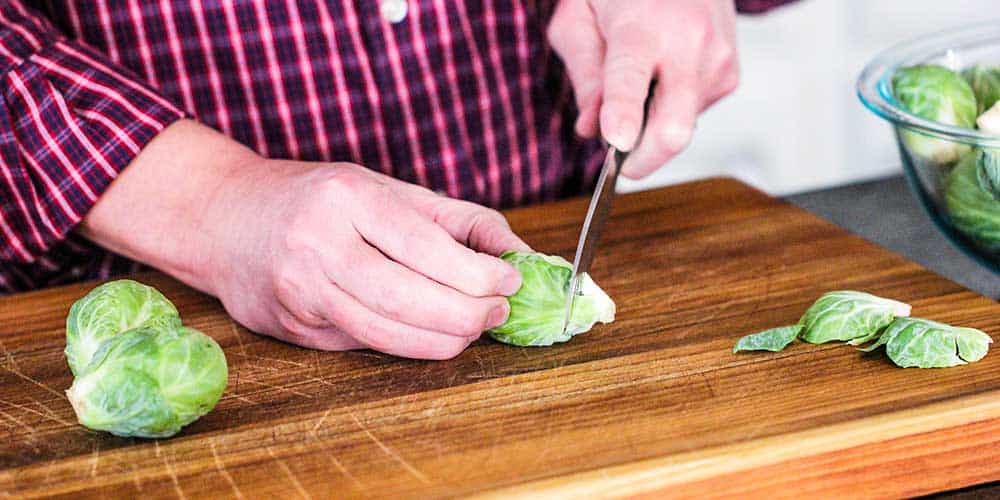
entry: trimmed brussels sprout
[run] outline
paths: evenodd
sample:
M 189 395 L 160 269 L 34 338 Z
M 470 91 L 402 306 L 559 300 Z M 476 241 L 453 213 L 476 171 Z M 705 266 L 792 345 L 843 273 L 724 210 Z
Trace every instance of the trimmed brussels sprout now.
M 885 345 L 888 357 L 897 365 L 901 367 L 935 368 L 950 367 L 978 361 L 986 355 L 992 340 L 990 336 L 979 330 L 972 328 L 956 327 L 920 318 L 898 318 L 889 325 L 876 343 L 862 350 L 869 352 Z
M 173 329 L 181 326 L 181 319 L 174 305 L 156 289 L 131 280 L 119 280 L 106 283 L 95 288 L 71 307 L 66 324 L 67 342 L 65 353 L 70 369 L 77 376 L 88 363 L 103 341 L 124 331 L 139 327 L 147 327 Z
M 944 67 L 935 65 L 920 65 L 900 69 L 893 75 L 893 89 L 895 96 L 909 112 L 926 119 L 945 124 L 969 128 L 974 128 L 977 115 L 977 104 L 976 97 L 968 82 L 956 73 Z M 956 162 L 970 149 L 968 145 L 937 138 L 912 130 L 901 130 L 900 133 L 910 152 L 934 164 L 945 165 Z
M 944 179 L 944 203 L 951 221 L 954 226 L 985 250 L 992 252 L 1000 251 L 1000 204 L 989 190 L 983 190 L 983 185 L 980 181 L 979 166 L 980 154 L 969 154 L 964 157 Z M 987 184 L 992 181 L 984 180 Z
M 214 408 L 223 393 L 228 377 L 228 370 L 225 356 L 216 342 L 200 332 L 186 327 L 171 329 L 139 327 L 108 338 L 101 346 L 81 375 L 75 379 L 67 394 L 81 424 L 91 429 L 107 431 L 115 435 L 154 438 L 168 437 Z
M 750 351 L 757 351 L 761 350 L 774 352 L 781 351 L 795 340 L 804 327 L 800 324 L 795 325 L 780 327 L 745 336 L 740 339 L 734 347 L 733 352 Z
M 833 341 L 850 341 L 861 344 L 872 339 L 896 317 L 909 316 L 911 308 L 908 304 L 858 291 L 835 291 L 824 294 L 806 311 L 800 321 L 804 331 L 800 337 L 804 341 L 817 344 Z
M 1000 98 L 1000 67 L 978 64 L 962 71 L 962 75 L 969 84 L 973 91 L 976 98 L 977 106 L 977 114 L 981 114 L 986 110 L 991 108 Z
M 521 346 L 547 346 L 557 342 L 565 342 L 573 336 L 590 330 L 596 322 L 608 323 L 614 320 L 615 305 L 611 298 L 585 273 L 582 277 L 579 295 L 575 298 L 567 329 L 563 332 L 566 296 L 572 272 L 572 264 L 558 256 L 550 256 L 539 253 L 509 251 L 502 254 L 501 258 L 517 268 L 522 278 L 522 286 L 514 295 L 508 298 L 511 310 L 507 322 L 488 331 L 491 337 L 501 342 Z

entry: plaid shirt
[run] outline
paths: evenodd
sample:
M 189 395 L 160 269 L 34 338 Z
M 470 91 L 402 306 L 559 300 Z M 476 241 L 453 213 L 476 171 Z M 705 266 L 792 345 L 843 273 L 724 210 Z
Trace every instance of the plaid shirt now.
M 138 265 L 103 250 L 71 232 L 109 184 L 159 131 L 183 116 L 192 116 L 268 157 L 320 161 L 352 161 L 448 194 L 498 208 L 543 201 L 583 192 L 591 186 L 601 157 L 600 144 L 574 137 L 572 91 L 558 61 L 544 41 L 544 29 L 555 2 L 528 0 L 273 0 L 0 0 L 0 293 L 134 271 Z M 738 0 L 744 12 L 758 12 L 790 0 Z

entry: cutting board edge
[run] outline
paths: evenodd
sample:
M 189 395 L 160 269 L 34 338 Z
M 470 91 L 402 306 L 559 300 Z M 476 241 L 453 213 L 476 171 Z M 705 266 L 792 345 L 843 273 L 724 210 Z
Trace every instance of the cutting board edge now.
M 483 492 L 469 497 L 475 499 L 538 498 L 618 498 L 671 489 L 671 495 L 682 495 L 684 484 L 769 466 L 784 462 L 942 430 L 1000 418 L 1000 388 L 976 394 L 952 399 L 909 409 L 886 413 L 820 428 L 773 436 L 662 457 L 648 459 L 556 477 L 535 480 Z

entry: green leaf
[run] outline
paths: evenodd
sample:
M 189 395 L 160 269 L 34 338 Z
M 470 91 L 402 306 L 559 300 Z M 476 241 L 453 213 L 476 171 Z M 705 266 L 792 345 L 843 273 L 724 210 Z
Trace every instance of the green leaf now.
M 919 65 L 900 69 L 893 75 L 893 90 L 895 96 L 906 110 L 923 118 L 944 124 L 974 129 L 977 115 L 977 101 L 974 91 L 967 81 L 954 72 L 942 66 L 934 65 Z M 968 145 L 927 135 L 914 129 L 904 129 L 899 132 L 910 153 L 934 164 L 951 164 L 958 161 L 969 149 Z
M 993 197 L 994 200 L 1000 200 L 1000 151 L 993 149 L 981 149 L 977 151 L 976 158 L 977 181 L 981 190 Z
M 864 351 L 873 351 L 884 344 L 888 356 L 895 364 L 901 367 L 935 368 L 956 366 L 980 360 L 985 356 L 992 340 L 987 334 L 974 328 L 956 327 L 925 319 L 908 317 L 895 319 L 887 328 L 878 342 Z
M 860 341 L 873 338 L 896 317 L 909 316 L 910 308 L 908 304 L 858 291 L 835 291 L 824 294 L 805 312 L 799 323 L 803 326 L 802 340 L 815 344 L 836 341 Z
M 227 383 L 228 370 L 224 354 L 214 340 L 193 329 L 181 327 L 173 330 L 141 327 L 107 338 L 95 354 L 92 361 L 74 381 L 67 394 L 80 423 L 88 428 L 110 432 L 115 435 L 156 438 L 169 437 L 215 407 Z
M 991 252 L 1000 251 L 1000 203 L 990 191 L 984 190 L 978 176 L 978 154 L 969 154 L 964 157 L 944 179 L 944 204 L 949 218 L 953 225 L 980 247 Z
M 961 72 L 962 76 L 969 84 L 973 91 L 976 98 L 977 106 L 977 115 L 979 115 L 993 106 L 1000 98 L 1000 67 L 978 64 Z
M 73 304 L 67 318 L 66 328 L 67 342 L 65 353 L 70 368 L 74 375 L 79 375 L 81 370 L 90 363 L 92 357 L 103 341 L 124 331 L 139 327 L 174 329 L 182 324 L 175 306 L 156 289 L 131 280 L 116 280 L 99 286 Z
M 615 304 L 607 294 L 586 274 L 582 274 L 579 293 L 574 301 L 566 331 L 563 331 L 567 292 L 572 272 L 572 265 L 561 257 L 529 252 L 511 252 L 502 253 L 501 258 L 517 268 L 522 278 L 522 286 L 514 295 L 508 298 L 511 310 L 508 320 L 503 324 L 488 331 L 491 337 L 501 342 L 521 346 L 546 346 L 558 342 L 565 342 L 575 335 L 588 331 L 598 322 L 608 323 L 614 320 Z
M 803 328 L 799 323 L 798 325 L 786 326 L 772 329 L 745 336 L 738 340 L 732 352 L 751 351 L 758 351 L 762 350 L 776 352 L 782 350 L 794 341 Z

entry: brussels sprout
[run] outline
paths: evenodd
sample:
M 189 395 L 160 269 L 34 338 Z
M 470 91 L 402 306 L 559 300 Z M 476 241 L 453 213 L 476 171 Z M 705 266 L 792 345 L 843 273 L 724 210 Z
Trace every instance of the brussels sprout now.
M 522 278 L 522 287 L 508 299 L 511 309 L 509 317 L 505 323 L 488 331 L 491 337 L 501 342 L 521 346 L 547 346 L 557 342 L 565 342 L 573 336 L 590 330 L 596 322 L 608 323 L 614 320 L 615 304 L 607 294 L 586 274 L 582 274 L 579 295 L 575 298 L 566 331 L 563 330 L 567 292 L 572 272 L 572 265 L 563 258 L 536 253 L 508 251 L 500 257 L 517 268 Z
M 795 325 L 780 327 L 745 336 L 740 339 L 734 347 L 733 352 L 765 350 L 775 352 L 782 350 L 795 340 L 804 327 L 800 324 Z
M 75 379 L 67 394 L 81 424 L 91 429 L 107 431 L 115 435 L 154 438 L 169 437 L 215 407 L 226 385 L 228 372 L 225 356 L 216 342 L 200 332 L 186 327 L 171 329 L 141 327 L 112 336 L 105 340 L 81 375 Z
M 852 341 L 856 343 L 863 343 L 873 338 L 896 317 L 908 316 L 911 308 L 908 304 L 857 291 L 833 291 L 823 295 L 805 312 L 799 323 L 803 326 L 803 332 L 800 338 L 805 341 L 818 344 L 833 341 Z
M 977 106 L 977 115 L 992 107 L 1000 98 L 1000 67 L 978 64 L 962 71 L 962 76 L 969 84 L 973 91 L 976 98 Z
M 976 97 L 971 87 L 961 76 L 944 67 L 935 65 L 924 65 L 902 68 L 893 75 L 893 89 L 895 96 L 908 111 L 923 118 L 945 124 L 969 128 L 974 128 L 977 114 L 977 106 Z M 910 152 L 932 163 L 942 165 L 954 163 L 971 148 L 967 145 L 942 139 L 935 138 L 913 130 L 901 130 L 900 133 Z
M 944 179 L 944 203 L 951 221 L 954 226 L 985 250 L 992 252 L 1000 251 L 1000 205 L 991 192 L 983 189 L 979 174 L 979 154 L 967 154 Z
M 142 326 L 169 329 L 173 329 L 181 326 L 181 320 L 175 306 L 156 289 L 131 280 L 117 280 L 98 286 L 71 307 L 66 324 L 67 342 L 65 353 L 69 365 L 74 375 L 79 375 L 80 371 L 87 365 L 103 341 L 121 332 Z
M 982 359 L 987 354 L 992 338 L 978 329 L 952 326 L 920 318 L 897 318 L 889 325 L 876 343 L 862 350 L 869 352 L 885 345 L 888 357 L 899 367 L 937 368 L 957 366 Z

